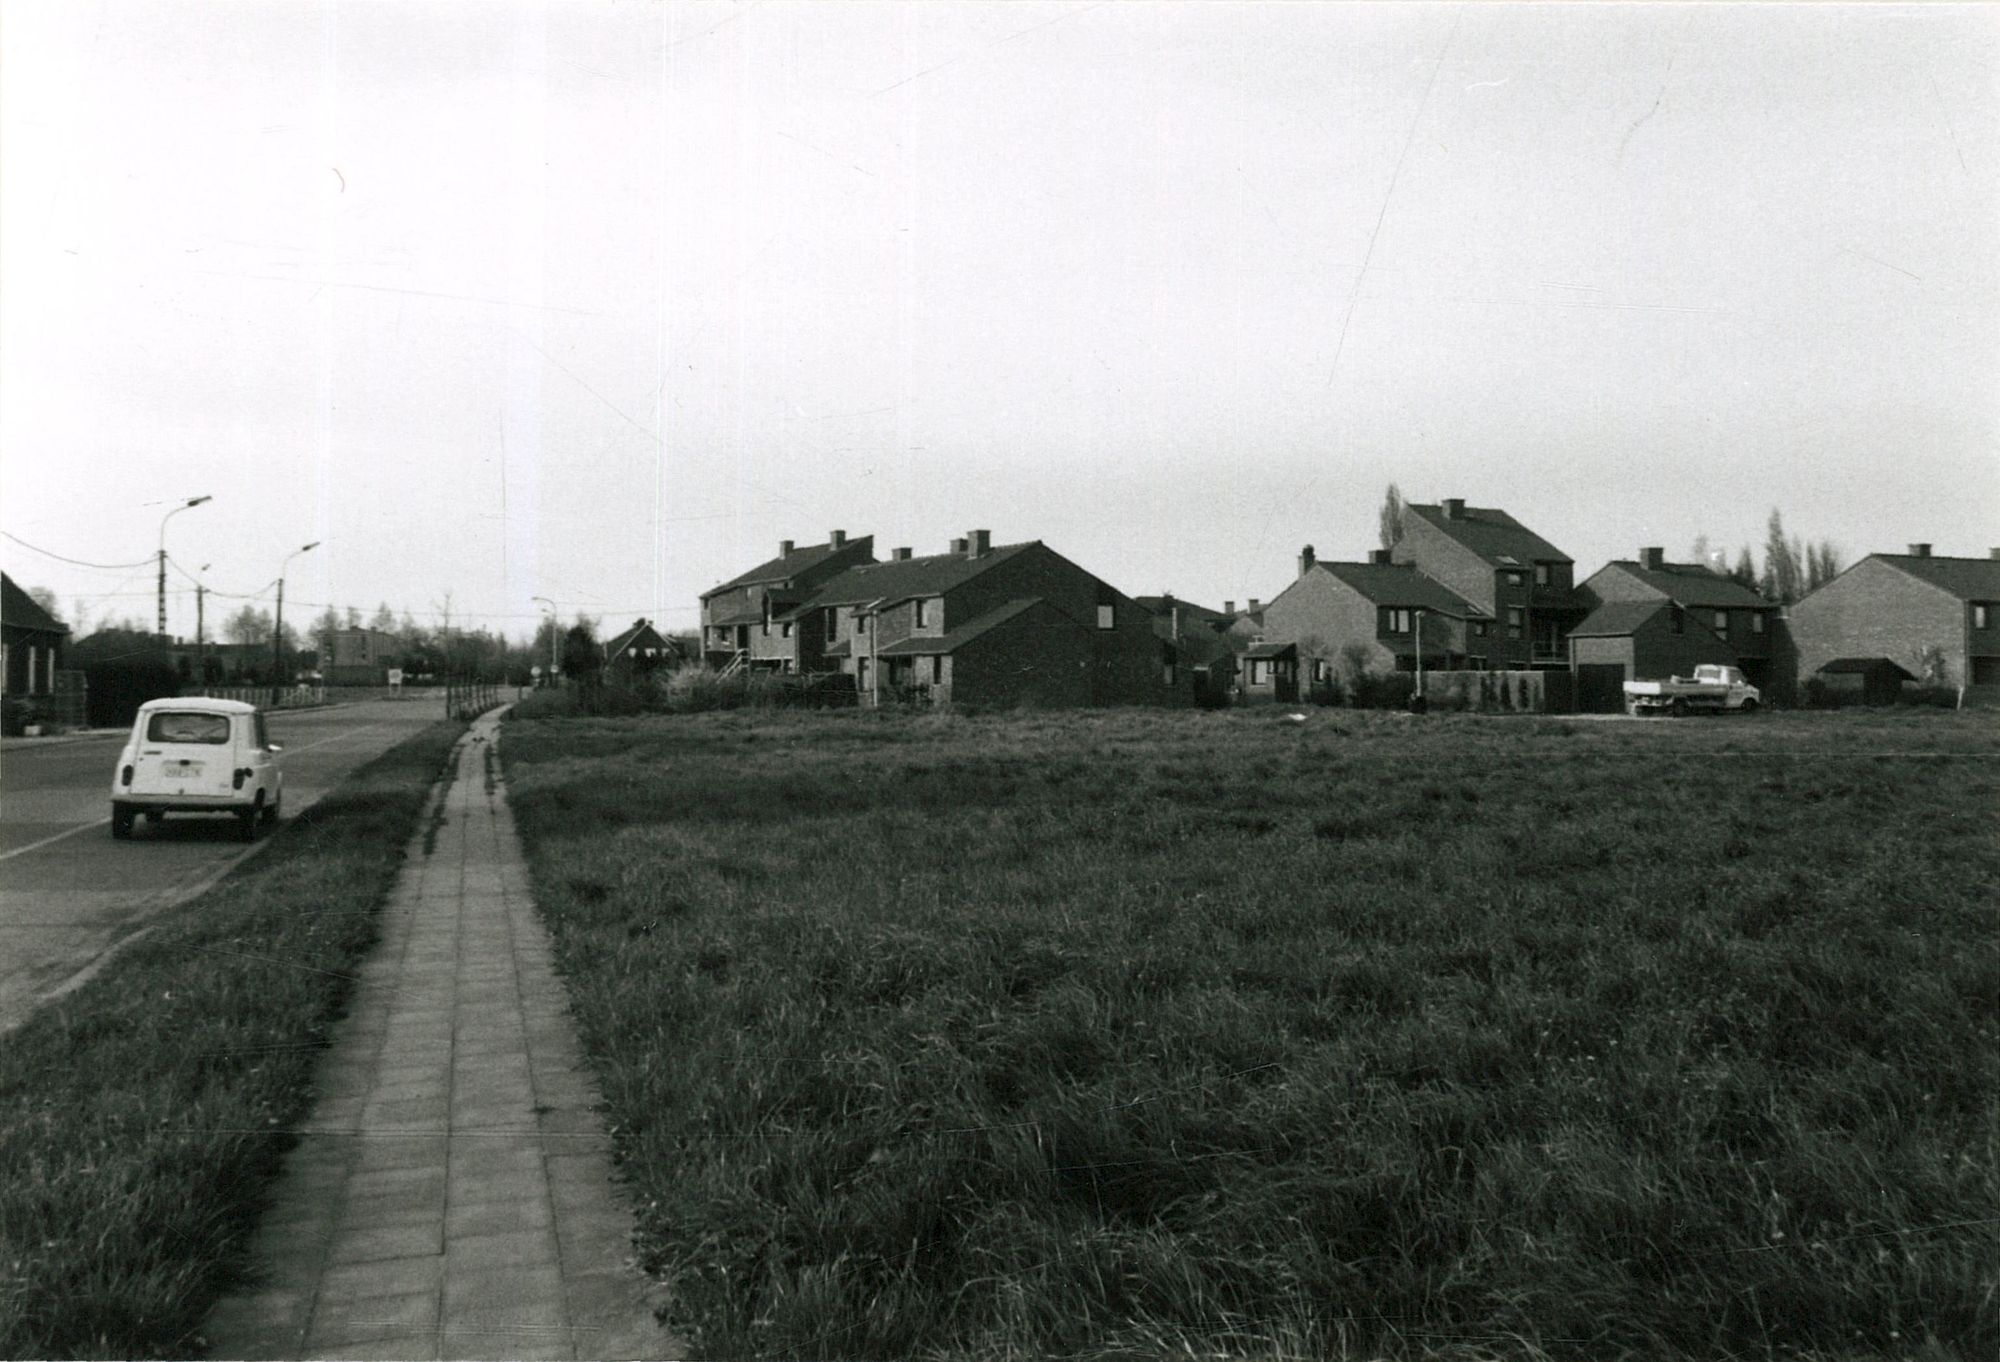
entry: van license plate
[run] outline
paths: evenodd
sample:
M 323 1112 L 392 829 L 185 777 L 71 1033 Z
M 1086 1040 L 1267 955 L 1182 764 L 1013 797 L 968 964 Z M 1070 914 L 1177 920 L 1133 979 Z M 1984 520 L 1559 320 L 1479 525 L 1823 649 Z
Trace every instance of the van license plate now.
M 165 763 L 166 774 L 182 777 L 195 777 L 200 775 L 203 764 L 197 761 L 182 760 Z

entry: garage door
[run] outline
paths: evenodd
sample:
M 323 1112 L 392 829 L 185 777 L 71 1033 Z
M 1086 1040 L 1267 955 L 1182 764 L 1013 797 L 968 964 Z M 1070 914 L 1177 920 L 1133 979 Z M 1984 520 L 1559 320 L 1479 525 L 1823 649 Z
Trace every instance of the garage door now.
M 1579 712 L 1594 713 L 1611 713 L 1621 711 L 1624 701 L 1622 686 L 1627 677 L 1626 665 L 1619 663 L 1604 664 L 1581 664 L 1576 668 L 1577 686 L 1577 705 Z

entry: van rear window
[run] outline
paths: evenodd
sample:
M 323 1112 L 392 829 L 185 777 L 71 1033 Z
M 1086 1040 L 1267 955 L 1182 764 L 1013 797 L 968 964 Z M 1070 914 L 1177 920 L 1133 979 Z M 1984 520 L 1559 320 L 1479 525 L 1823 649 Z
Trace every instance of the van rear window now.
M 230 723 L 228 716 L 209 713 L 162 711 L 151 716 L 147 728 L 147 740 L 152 742 L 223 744 L 229 741 Z

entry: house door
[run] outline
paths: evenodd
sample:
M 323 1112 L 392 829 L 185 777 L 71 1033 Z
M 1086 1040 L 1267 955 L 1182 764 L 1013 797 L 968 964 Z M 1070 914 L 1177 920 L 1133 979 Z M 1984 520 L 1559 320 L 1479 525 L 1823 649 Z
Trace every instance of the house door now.
M 1616 713 L 1624 708 L 1623 682 L 1627 679 L 1625 664 L 1620 663 L 1604 664 L 1579 664 L 1576 669 L 1576 698 L 1578 711 L 1586 713 Z

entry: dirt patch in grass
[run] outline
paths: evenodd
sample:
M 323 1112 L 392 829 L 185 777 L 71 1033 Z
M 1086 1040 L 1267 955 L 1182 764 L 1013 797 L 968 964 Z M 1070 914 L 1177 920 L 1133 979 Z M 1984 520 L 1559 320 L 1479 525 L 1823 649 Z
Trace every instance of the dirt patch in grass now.
M 200 1321 L 242 1266 L 244 1248 L 296 1123 L 310 1109 L 312 1069 L 351 993 L 353 970 L 377 940 L 377 914 L 397 875 L 430 789 L 464 725 L 446 722 L 423 731 L 362 768 L 308 811 L 279 828 L 265 852 L 206 893 L 159 917 L 150 933 L 77 991 L 39 1012 L 0 1044 L 0 1357 L 198 1357 Z
M 1993 923 L 2000 734 L 1965 716 L 1835 714 L 1619 726 L 1319 712 L 1287 725 L 1268 713 L 983 716 L 831 714 L 509 722 L 501 749 L 536 883 L 638 1203 L 647 1264 L 673 1287 L 677 1327 L 708 1356 L 1447 1356 L 2000 1355 L 2000 1189 L 1991 1124 L 2000 1089 L 2000 944 Z

